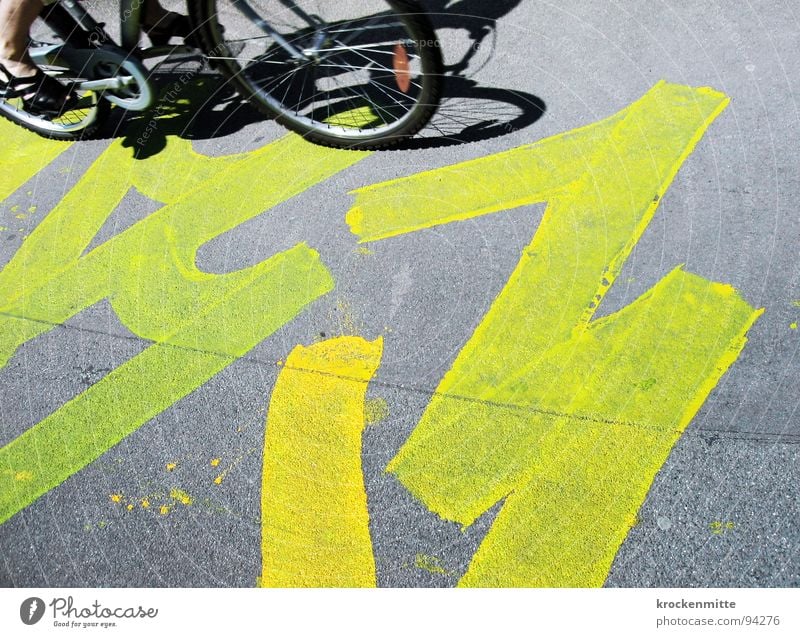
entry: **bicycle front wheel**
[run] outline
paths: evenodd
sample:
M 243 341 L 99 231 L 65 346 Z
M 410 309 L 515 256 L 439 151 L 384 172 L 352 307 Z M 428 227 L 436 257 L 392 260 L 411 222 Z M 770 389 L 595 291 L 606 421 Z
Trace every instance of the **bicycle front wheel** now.
M 28 112 L 20 98 L 6 99 L 0 96 L 0 115 L 13 122 L 44 137 L 57 140 L 70 141 L 92 138 L 100 129 L 108 116 L 110 105 L 99 93 L 88 91 L 77 91 L 78 100 L 74 106 L 57 116 Z M 34 58 L 38 47 L 47 48 L 49 44 L 60 44 L 66 41 L 73 42 L 80 46 L 89 47 L 85 32 L 79 29 L 75 23 L 60 5 L 56 4 L 44 10 L 42 16 L 35 21 L 30 30 L 32 40 L 29 51 Z M 47 73 L 63 84 L 73 85 L 78 81 L 69 69 L 57 67 L 42 67 Z
M 424 11 L 411 0 L 299 0 L 203 0 L 197 4 L 206 55 L 234 84 L 239 92 L 259 110 L 275 116 L 279 123 L 313 141 L 331 146 L 362 149 L 386 147 L 414 134 L 427 124 L 437 108 L 440 97 L 443 71 L 442 57 L 435 31 Z

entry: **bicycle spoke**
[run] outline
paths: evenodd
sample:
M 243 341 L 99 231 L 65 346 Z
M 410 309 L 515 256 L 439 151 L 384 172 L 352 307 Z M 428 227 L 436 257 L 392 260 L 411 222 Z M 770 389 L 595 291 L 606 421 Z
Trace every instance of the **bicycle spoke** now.
M 244 20 L 241 11 L 232 5 L 236 0 L 212 0 L 224 11 L 217 11 L 210 24 L 221 23 L 224 28 L 212 28 L 222 38 L 214 42 L 223 47 L 207 59 L 219 64 L 225 73 L 235 78 L 239 87 L 250 92 L 250 100 L 260 108 L 274 112 L 287 127 L 321 137 L 338 146 L 337 140 L 386 139 L 414 132 L 429 119 L 438 101 L 438 88 L 431 95 L 431 86 L 438 86 L 441 55 L 437 48 L 421 49 L 418 42 L 436 42 L 436 37 L 429 24 L 413 11 L 413 0 L 404 0 L 403 6 L 411 7 L 408 16 L 401 16 L 396 8 L 381 0 L 361 0 L 357 3 L 339 3 L 314 0 L 245 0 L 254 14 Z M 437 77 L 430 75 L 430 68 L 436 69 Z M 351 10 L 359 16 L 346 15 Z

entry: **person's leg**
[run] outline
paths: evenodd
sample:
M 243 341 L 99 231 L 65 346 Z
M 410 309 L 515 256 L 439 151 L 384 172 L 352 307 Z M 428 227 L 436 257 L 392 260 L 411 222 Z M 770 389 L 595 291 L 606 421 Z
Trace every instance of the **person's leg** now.
M 145 0 L 142 20 L 142 25 L 154 45 L 166 45 L 172 37 L 189 38 L 191 33 L 191 24 L 187 16 L 167 10 L 156 0 Z
M 0 0 L 0 63 L 7 68 L 9 72 L 18 77 L 28 77 L 34 75 L 37 69 L 30 59 L 27 52 L 30 27 L 45 5 L 42 0 Z
M 3 99 L 21 98 L 24 109 L 34 114 L 56 115 L 71 107 L 78 99 L 72 89 L 46 74 L 36 67 L 28 54 L 29 34 L 31 26 L 41 12 L 45 5 L 52 4 L 53 0 L 0 0 L 0 90 Z
M 144 4 L 143 19 L 143 24 L 150 26 L 157 26 L 171 13 L 162 7 L 158 0 L 146 0 Z

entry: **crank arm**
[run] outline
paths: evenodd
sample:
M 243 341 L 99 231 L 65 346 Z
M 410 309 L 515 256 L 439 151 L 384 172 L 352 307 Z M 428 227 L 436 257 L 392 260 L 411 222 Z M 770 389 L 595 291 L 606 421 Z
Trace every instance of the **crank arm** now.
M 97 92 L 109 90 L 113 91 L 122 89 L 136 84 L 136 79 L 132 76 L 119 76 L 111 78 L 105 79 L 81 81 L 76 83 L 76 87 L 80 90 L 93 91 Z
M 29 47 L 29 53 L 35 64 L 41 67 L 54 67 L 65 69 L 68 74 L 87 79 L 77 83 L 79 87 L 89 90 L 106 91 L 104 96 L 107 100 L 124 109 L 136 111 L 146 110 L 155 102 L 155 96 L 148 71 L 141 62 L 118 47 L 106 45 L 92 49 L 77 48 L 65 43 Z

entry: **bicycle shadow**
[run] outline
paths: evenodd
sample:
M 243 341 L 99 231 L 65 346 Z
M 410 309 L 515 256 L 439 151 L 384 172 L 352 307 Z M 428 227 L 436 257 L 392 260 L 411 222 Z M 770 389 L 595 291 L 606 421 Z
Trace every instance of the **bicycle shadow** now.
M 439 110 L 427 127 L 418 136 L 400 144 L 397 149 L 416 149 L 457 145 L 488 140 L 516 132 L 532 125 L 546 112 L 546 103 L 537 96 L 526 92 L 482 85 L 472 78 L 490 63 L 496 53 L 498 21 L 521 4 L 521 0 L 495 0 L 488 2 L 481 0 L 426 0 L 424 4 L 437 31 L 441 34 L 446 30 L 466 32 L 469 45 L 459 60 L 447 63 L 448 49 L 444 50 L 446 80 L 444 92 Z M 484 59 L 473 67 L 480 52 Z M 485 42 L 491 39 L 490 47 Z
M 189 140 L 207 140 L 228 137 L 251 125 L 264 121 L 266 117 L 244 102 L 222 77 L 204 70 L 202 62 L 196 58 L 194 69 L 163 70 L 150 78 L 160 95 L 154 106 L 142 113 L 126 112 L 115 108 L 115 116 L 109 124 L 110 136 L 122 138 L 122 147 L 131 148 L 135 159 L 146 159 L 156 155 L 166 148 L 169 137 L 174 136 Z
M 484 141 L 517 132 L 534 124 L 546 111 L 546 104 L 538 96 L 521 91 L 483 85 L 472 78 L 495 56 L 497 22 L 520 4 L 521 0 L 498 0 L 488 3 L 477 0 L 427 0 L 425 4 L 436 29 L 464 32 L 470 44 L 461 58 L 446 65 L 444 88 L 440 107 L 427 127 L 415 137 L 394 146 L 392 150 L 411 150 L 444 147 Z M 221 138 L 268 119 L 241 99 L 222 77 L 208 71 L 199 59 L 190 57 L 164 61 L 154 79 L 162 97 L 150 111 L 138 114 L 120 113 L 112 124 L 115 128 L 114 136 L 122 137 L 124 146 L 133 148 L 135 157 L 145 159 L 158 153 L 166 147 L 168 136 L 176 136 L 193 140 Z M 475 68 L 474 63 L 479 52 L 483 52 L 481 63 Z M 484 45 L 492 37 L 491 47 Z
M 473 60 L 484 47 L 485 40 L 496 35 L 498 21 L 510 13 L 521 4 L 522 0 L 493 0 L 489 2 L 482 0 L 425 0 L 424 4 L 437 31 L 445 29 L 466 30 L 471 43 L 467 51 L 459 61 L 450 64 L 445 68 L 450 75 L 465 77 Z M 496 37 L 492 41 L 490 58 L 496 49 Z

